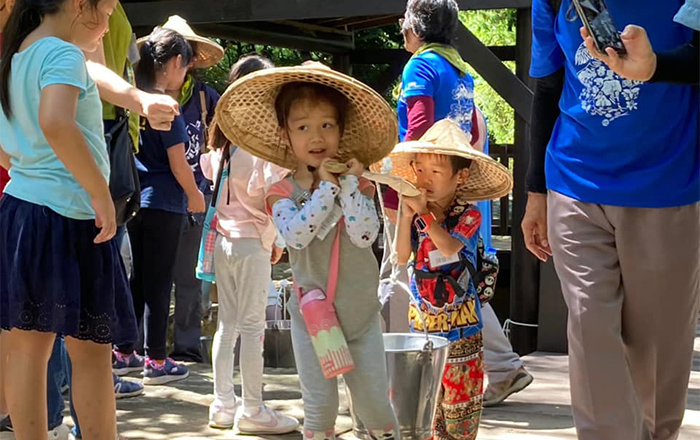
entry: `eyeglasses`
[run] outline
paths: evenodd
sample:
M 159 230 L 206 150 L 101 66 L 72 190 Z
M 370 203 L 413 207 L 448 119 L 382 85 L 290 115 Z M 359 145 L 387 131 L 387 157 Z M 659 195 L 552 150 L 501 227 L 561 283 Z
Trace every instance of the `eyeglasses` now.
M 405 18 L 401 17 L 403 18 L 399 18 L 398 23 L 400 28 L 400 32 L 403 34 L 405 34 L 407 30 L 407 29 L 405 26 Z

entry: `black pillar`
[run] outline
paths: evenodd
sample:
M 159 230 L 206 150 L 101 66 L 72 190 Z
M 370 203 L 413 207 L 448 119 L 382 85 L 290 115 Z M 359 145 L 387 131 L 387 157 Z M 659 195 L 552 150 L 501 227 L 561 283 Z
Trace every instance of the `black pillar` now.
M 334 54 L 333 57 L 332 66 L 334 70 L 350 75 L 352 74 L 352 66 L 350 60 L 350 53 L 340 53 L 338 54 Z
M 530 144 L 529 129 L 529 122 L 516 114 L 515 126 L 514 173 L 512 244 L 510 314 L 512 320 L 519 323 L 538 324 L 539 294 L 539 261 L 525 248 L 521 226 L 521 222 L 524 215 L 527 198 L 527 192 L 525 186 L 525 177 L 527 170 Z M 531 37 L 531 9 L 521 9 L 517 11 L 516 52 L 516 75 L 532 89 L 532 85 L 529 76 Z M 514 348 L 521 355 L 535 351 L 537 347 L 537 328 L 522 326 L 513 323 L 511 327 L 511 341 Z

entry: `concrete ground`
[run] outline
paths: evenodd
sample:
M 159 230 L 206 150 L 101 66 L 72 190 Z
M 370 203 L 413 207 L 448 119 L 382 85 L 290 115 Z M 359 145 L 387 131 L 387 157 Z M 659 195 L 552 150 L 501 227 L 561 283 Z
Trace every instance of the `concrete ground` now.
M 571 415 L 566 356 L 546 353 L 535 353 L 523 358 L 527 368 L 535 377 L 534 383 L 524 391 L 513 396 L 501 406 L 484 410 L 478 440 L 576 439 Z M 120 433 L 127 439 L 227 439 L 239 438 L 231 432 L 212 429 L 207 426 L 207 410 L 212 398 L 212 372 L 208 365 L 192 365 L 192 375 L 187 380 L 164 387 L 148 387 L 145 396 L 118 401 L 118 420 Z M 298 379 L 292 370 L 278 370 L 266 370 L 264 397 L 269 405 L 301 420 L 303 416 Z M 695 344 L 695 353 L 681 440 L 700 439 L 700 325 Z M 337 431 L 345 439 L 351 439 L 351 421 L 348 415 L 347 404 L 343 394 Z M 285 440 L 301 440 L 301 432 L 281 437 Z

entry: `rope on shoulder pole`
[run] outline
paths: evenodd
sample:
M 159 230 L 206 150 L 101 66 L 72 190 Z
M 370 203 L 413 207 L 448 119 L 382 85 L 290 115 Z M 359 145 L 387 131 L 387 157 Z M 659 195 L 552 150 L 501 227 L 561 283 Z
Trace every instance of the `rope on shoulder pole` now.
M 403 181 L 399 184 L 398 195 L 398 204 L 396 224 L 393 236 L 390 241 L 390 253 L 389 260 L 392 266 L 392 269 L 390 277 L 390 286 L 400 286 L 409 296 L 409 300 L 412 301 L 410 293 L 410 287 L 398 279 L 399 273 L 397 246 L 402 213 L 403 191 L 404 182 Z M 427 323 L 419 309 L 418 314 L 422 322 L 424 332 L 426 339 L 426 345 L 432 347 L 432 343 L 429 338 L 428 328 Z M 383 214 L 386 212 L 381 191 L 381 184 L 377 183 L 380 205 Z M 386 218 L 384 230 L 386 231 Z

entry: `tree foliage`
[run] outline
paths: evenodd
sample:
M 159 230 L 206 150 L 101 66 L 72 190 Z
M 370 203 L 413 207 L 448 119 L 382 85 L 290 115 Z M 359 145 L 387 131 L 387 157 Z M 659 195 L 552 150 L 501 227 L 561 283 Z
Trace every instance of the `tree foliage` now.
M 503 9 L 501 10 L 473 11 L 460 11 L 460 19 L 472 33 L 480 39 L 487 46 L 505 46 L 516 45 L 516 11 L 511 9 Z M 513 109 L 485 80 L 472 69 L 475 82 L 475 101 L 488 119 L 489 131 L 492 139 L 499 144 L 512 144 L 514 140 L 514 120 L 515 114 Z M 505 62 L 511 71 L 515 71 L 515 62 Z

